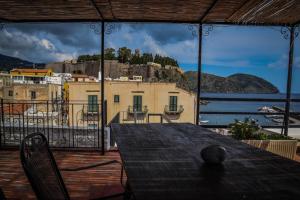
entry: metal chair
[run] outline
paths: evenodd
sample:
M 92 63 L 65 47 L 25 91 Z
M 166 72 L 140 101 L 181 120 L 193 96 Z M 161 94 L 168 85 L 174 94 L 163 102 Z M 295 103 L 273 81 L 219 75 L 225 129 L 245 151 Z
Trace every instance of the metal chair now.
M 33 133 L 24 138 L 21 144 L 20 155 L 22 165 L 26 175 L 38 199 L 49 200 L 66 200 L 70 199 L 70 197 L 63 180 L 52 153 L 49 148 L 47 140 L 43 134 L 39 133 Z M 121 193 L 113 194 L 108 196 L 104 196 L 96 199 L 108 199 L 122 196 L 125 198 L 130 198 L 130 193 L 127 188 L 123 184 L 123 168 L 122 166 L 121 175 L 121 184 L 124 189 Z M 116 163 L 121 163 L 113 159 L 112 161 L 85 166 L 77 168 L 67 169 L 61 169 L 67 171 L 78 171 L 105 165 Z
M 298 141 L 296 140 L 270 140 L 266 142 L 266 146 L 265 150 L 281 156 L 286 158 L 294 160 L 296 154 Z

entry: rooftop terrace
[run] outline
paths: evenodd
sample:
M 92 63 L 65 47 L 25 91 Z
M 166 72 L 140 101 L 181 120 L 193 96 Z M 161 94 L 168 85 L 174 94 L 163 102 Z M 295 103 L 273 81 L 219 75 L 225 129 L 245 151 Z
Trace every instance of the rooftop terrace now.
M 80 171 L 82 172 L 61 172 L 67 188 L 72 199 L 87 199 L 99 197 L 102 189 L 107 185 L 119 185 L 120 181 L 120 165 L 116 164 L 107 166 L 103 166 L 96 168 Z M 19 157 L 19 151 L 13 150 L 0 150 L 0 186 L 4 191 L 5 196 L 9 199 L 36 199 L 35 195 L 32 190 L 21 166 L 21 163 Z M 99 152 L 93 151 L 71 152 L 61 151 L 55 151 L 54 156 L 59 168 L 65 168 L 81 166 L 113 160 L 120 160 L 119 152 L 107 152 L 103 157 Z

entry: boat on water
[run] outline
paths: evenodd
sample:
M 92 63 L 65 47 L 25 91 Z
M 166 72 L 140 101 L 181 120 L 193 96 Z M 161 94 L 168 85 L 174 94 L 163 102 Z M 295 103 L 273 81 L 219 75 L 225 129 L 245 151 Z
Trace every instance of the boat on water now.
M 200 124 L 205 124 L 209 123 L 209 120 L 201 120 L 201 116 L 199 115 Z
M 257 111 L 261 112 L 274 113 L 278 112 L 272 108 L 271 108 L 267 106 L 264 106 L 257 109 L 259 110 Z
M 267 113 L 271 113 L 273 114 L 268 114 L 264 115 L 264 117 L 269 119 L 276 123 L 283 123 L 284 119 L 284 116 L 282 115 L 275 114 L 279 112 L 274 109 L 267 106 L 264 106 L 257 109 L 259 110 L 257 111 Z
M 265 115 L 266 118 L 277 119 L 281 119 L 285 117 L 282 115 Z
M 273 118 L 272 121 L 278 123 L 283 123 L 284 122 L 284 118 Z

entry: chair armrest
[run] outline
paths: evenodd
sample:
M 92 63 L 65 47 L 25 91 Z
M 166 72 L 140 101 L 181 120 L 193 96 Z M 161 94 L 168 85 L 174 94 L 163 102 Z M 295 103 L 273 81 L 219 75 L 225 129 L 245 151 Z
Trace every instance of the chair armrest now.
M 62 168 L 59 170 L 64 171 L 79 171 L 88 169 L 97 167 L 101 166 L 110 165 L 108 164 L 113 164 L 117 163 L 122 165 L 122 163 L 116 160 L 112 160 L 110 161 L 99 163 L 89 165 L 75 168 Z

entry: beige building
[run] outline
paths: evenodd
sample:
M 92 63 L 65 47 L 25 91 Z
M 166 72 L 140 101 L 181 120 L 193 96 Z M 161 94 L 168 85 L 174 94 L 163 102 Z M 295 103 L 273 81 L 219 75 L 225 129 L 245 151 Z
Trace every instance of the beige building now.
M 34 84 L 14 83 L 10 86 L 3 86 L 4 112 L 9 119 L 14 123 L 18 120 L 24 120 L 27 125 L 36 125 L 40 124 L 56 126 L 60 123 L 63 123 L 62 116 L 62 107 L 60 101 L 55 101 L 61 99 L 60 95 L 61 93 L 61 85 L 49 84 Z M 22 119 L 21 115 L 25 116 Z
M 96 77 L 90 76 L 83 74 L 72 74 L 71 81 L 76 82 L 95 82 L 97 81 Z
M 10 74 L 4 73 L 0 73 L 0 98 L 4 98 L 4 87 L 11 86 L 12 84 L 12 80 L 10 76 Z
M 10 102 L 19 101 L 32 101 L 30 100 L 39 101 L 43 101 L 48 100 L 59 99 L 61 94 L 61 87 L 60 85 L 48 84 L 21 84 L 15 83 L 8 86 L 4 86 L 3 89 L 3 99 L 8 100 L 10 100 Z
M 194 93 L 191 93 L 177 87 L 175 83 L 158 83 L 122 81 L 105 81 L 105 98 L 107 101 L 107 121 L 108 123 L 117 116 L 120 123 L 135 123 L 133 122 L 143 123 L 148 122 L 148 116 L 149 118 L 149 122 L 160 122 L 160 116 L 163 116 L 165 121 L 195 123 L 196 97 Z M 80 126 L 84 125 L 93 126 L 93 120 L 95 121 L 99 120 L 101 98 L 100 83 L 94 82 L 89 83 L 81 82 L 68 82 L 69 104 L 69 117 L 70 125 Z

